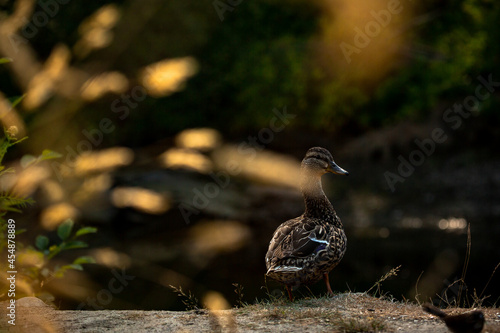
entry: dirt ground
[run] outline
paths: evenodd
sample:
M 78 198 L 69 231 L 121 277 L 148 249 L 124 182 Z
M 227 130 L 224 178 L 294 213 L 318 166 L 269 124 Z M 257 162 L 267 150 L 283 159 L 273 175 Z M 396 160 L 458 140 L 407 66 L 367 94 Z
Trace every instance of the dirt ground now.
M 16 326 L 9 325 L 6 310 L 8 303 L 1 302 L 2 319 L 0 326 L 2 332 L 52 333 L 61 332 L 227 332 L 341 332 L 448 332 L 443 322 L 423 312 L 419 305 L 375 298 L 362 293 L 345 293 L 329 298 L 304 299 L 293 303 L 288 302 L 264 303 L 228 310 L 211 311 L 207 310 L 196 310 L 180 312 L 168 311 L 63 311 L 55 310 L 38 299 L 29 297 L 16 301 Z M 487 321 L 483 332 L 500 332 L 500 309 L 496 308 L 482 308 Z M 469 311 L 465 309 L 448 309 L 447 312 L 454 314 Z

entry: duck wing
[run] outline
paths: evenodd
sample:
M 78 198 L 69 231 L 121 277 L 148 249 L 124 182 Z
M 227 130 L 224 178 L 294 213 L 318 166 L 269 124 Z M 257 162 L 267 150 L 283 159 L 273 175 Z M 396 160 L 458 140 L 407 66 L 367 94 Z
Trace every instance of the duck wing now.
M 326 248 L 329 244 L 329 233 L 326 227 L 323 225 L 315 223 L 304 223 L 300 218 L 288 221 L 278 228 L 271 242 L 269 250 L 266 257 L 271 258 L 276 262 L 288 258 L 303 258 L 316 255 L 320 251 Z

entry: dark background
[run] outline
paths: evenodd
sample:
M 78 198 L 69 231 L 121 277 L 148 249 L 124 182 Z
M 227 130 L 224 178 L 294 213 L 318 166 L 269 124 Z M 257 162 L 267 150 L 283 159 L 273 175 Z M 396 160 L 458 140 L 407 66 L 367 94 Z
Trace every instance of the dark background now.
M 296 187 L 296 167 L 309 147 L 322 146 L 332 151 L 338 164 L 350 172 L 350 177 L 324 176 L 324 188 L 345 225 L 349 241 L 346 257 L 330 275 L 334 291 L 366 291 L 390 269 L 402 265 L 398 275 L 382 283 L 382 290 L 398 299 L 423 300 L 440 296 L 451 303 L 462 285 L 461 304 L 472 305 L 474 292 L 488 304 L 496 304 L 500 295 L 498 275 L 491 275 L 499 262 L 500 162 L 498 157 L 500 85 L 499 41 L 500 3 L 485 0 L 437 1 L 331 1 L 273 0 L 211 1 L 52 1 L 0 1 L 0 55 L 14 61 L 0 66 L 0 101 L 5 104 L 25 95 L 21 103 L 1 118 L 4 127 L 16 126 L 29 139 L 8 152 L 7 162 L 18 168 L 18 173 L 2 180 L 2 189 L 35 198 L 36 204 L 11 217 L 28 230 L 21 238 L 29 246 L 40 233 L 56 239 L 54 228 L 68 217 L 80 225 L 97 226 L 98 234 L 85 236 L 91 248 L 62 254 L 57 264 L 72 260 L 77 254 L 91 254 L 98 262 L 45 283 L 41 290 L 55 295 L 54 303 L 61 308 L 185 309 L 169 284 L 192 292 L 201 302 L 209 291 L 217 291 L 233 306 L 236 299 L 233 283 L 243 285 L 246 303 L 282 293 L 279 283 L 264 280 L 264 256 L 274 229 L 281 223 L 302 213 L 304 204 Z M 62 157 L 23 171 L 17 162 L 25 154 L 39 155 L 45 148 L 61 153 Z M 130 277 L 119 291 L 107 298 L 110 282 L 123 268 Z M 321 283 L 311 288 L 315 296 L 326 292 Z M 467 268 L 467 231 L 469 225 L 471 243 Z M 208 188 L 208 201 L 195 196 Z M 283 123 L 276 112 L 292 115 Z M 182 213 L 187 206 L 191 214 L 187 221 Z M 311 296 L 307 289 L 301 288 L 296 293 Z M 97 300 L 98 307 L 89 304 L 89 297 Z M 483 81 L 493 81 L 490 87 L 481 87 Z M 345 56 L 346 46 L 354 52 Z

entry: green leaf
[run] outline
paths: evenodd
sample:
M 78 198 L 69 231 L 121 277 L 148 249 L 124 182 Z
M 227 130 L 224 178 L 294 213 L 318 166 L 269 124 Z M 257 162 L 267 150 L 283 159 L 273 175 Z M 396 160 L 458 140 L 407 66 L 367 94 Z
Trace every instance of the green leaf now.
M 49 244 L 49 240 L 46 236 L 40 235 L 36 237 L 35 244 L 38 249 L 43 251 L 43 250 L 47 249 L 47 248 Z
M 58 235 L 61 240 L 65 240 L 70 236 L 74 222 L 70 219 L 68 219 L 65 221 L 58 227 L 57 232 Z
M 73 261 L 73 264 L 91 264 L 96 263 L 94 258 L 89 256 L 81 256 Z
M 5 57 L 1 58 L 0 59 L 0 64 L 2 64 L 9 63 L 13 61 L 13 59 Z
M 11 107 L 13 108 L 15 107 L 24 99 L 25 95 L 20 95 L 22 96 L 18 96 L 16 97 L 10 98 Z
M 69 241 L 71 242 L 64 243 L 64 247 L 63 245 L 60 246 L 64 248 L 62 249 L 68 250 L 66 249 L 84 248 L 88 247 L 88 244 L 84 242 L 80 241 Z
M 83 266 L 82 266 L 79 264 L 72 264 L 68 265 L 65 265 L 69 268 L 82 271 L 83 270 Z
M 42 161 L 46 160 L 59 158 L 62 157 L 62 154 L 56 152 L 51 150 L 45 149 L 39 157 L 39 160 Z
M 17 231 L 16 229 L 15 235 L 18 235 L 23 233 L 27 231 L 27 229 L 18 229 Z
M 24 169 L 32 165 L 42 161 L 47 160 L 54 159 L 62 157 L 62 155 L 54 151 L 46 149 L 47 150 L 43 150 L 42 154 L 40 156 L 36 157 L 32 155 L 28 154 L 23 156 L 21 159 L 21 165 Z
M 0 176 L 7 173 L 15 173 L 15 169 L 13 168 L 8 168 L 4 170 L 3 166 L 1 170 L 0 168 Z
M 70 269 L 73 269 L 82 271 L 83 269 L 83 267 L 81 265 L 77 264 L 68 264 L 70 265 L 65 265 L 61 267 L 59 267 L 54 271 L 53 276 L 57 277 L 55 278 L 60 278 L 64 276 L 65 272 Z
M 48 260 L 52 259 L 55 256 L 59 253 L 60 253 L 63 248 L 62 247 L 62 246 L 64 243 L 59 246 L 55 244 L 49 247 L 48 252 L 47 254 L 46 252 L 47 258 Z
M 35 156 L 28 154 L 25 155 L 21 157 L 20 163 L 23 168 L 26 168 L 31 165 L 36 163 L 37 162 L 37 158 Z
M 97 232 L 97 228 L 93 227 L 83 227 L 76 232 L 75 236 L 77 237 L 90 233 L 95 233 Z

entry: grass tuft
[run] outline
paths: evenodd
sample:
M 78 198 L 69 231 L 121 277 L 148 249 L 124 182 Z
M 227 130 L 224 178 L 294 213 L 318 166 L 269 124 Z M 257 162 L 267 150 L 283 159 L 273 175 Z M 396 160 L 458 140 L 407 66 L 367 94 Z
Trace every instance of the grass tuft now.
M 186 311 L 200 309 L 198 300 L 190 291 L 186 294 L 182 289 L 182 287 L 176 287 L 172 285 L 168 285 L 176 294 L 177 292 L 178 297 L 181 298 L 182 302 L 186 307 Z
M 397 267 L 393 268 L 388 272 L 385 274 L 371 287 L 366 292 L 368 295 L 375 287 L 376 289 L 373 295 L 375 298 L 378 292 L 378 296 L 382 296 L 381 284 L 390 277 L 397 276 L 398 273 L 401 267 L 401 264 Z
M 234 293 L 235 292 L 237 296 L 236 303 L 236 307 L 239 308 L 240 308 L 246 305 L 243 301 L 243 295 L 244 297 L 243 290 L 243 286 L 237 283 L 235 283 L 231 284 L 235 287 Z

